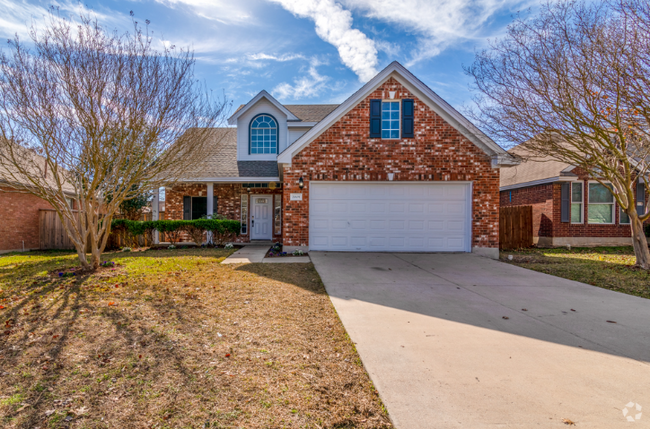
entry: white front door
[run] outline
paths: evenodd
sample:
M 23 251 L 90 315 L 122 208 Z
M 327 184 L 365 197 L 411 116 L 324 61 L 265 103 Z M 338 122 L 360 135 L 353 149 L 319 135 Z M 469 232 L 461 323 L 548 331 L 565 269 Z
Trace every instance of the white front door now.
M 273 195 L 268 195 L 266 196 L 252 196 L 251 229 L 251 239 L 260 240 L 272 240 L 272 203 Z
M 470 251 L 471 225 L 470 182 L 320 182 L 310 181 L 309 250 L 335 251 L 448 252 Z

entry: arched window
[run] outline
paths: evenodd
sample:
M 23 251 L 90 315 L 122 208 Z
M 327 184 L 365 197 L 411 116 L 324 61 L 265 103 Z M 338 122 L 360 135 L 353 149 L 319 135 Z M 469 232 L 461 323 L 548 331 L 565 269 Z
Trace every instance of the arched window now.
M 276 120 L 269 115 L 263 114 L 257 116 L 251 121 L 250 130 L 250 154 L 273 154 L 277 153 L 278 129 Z

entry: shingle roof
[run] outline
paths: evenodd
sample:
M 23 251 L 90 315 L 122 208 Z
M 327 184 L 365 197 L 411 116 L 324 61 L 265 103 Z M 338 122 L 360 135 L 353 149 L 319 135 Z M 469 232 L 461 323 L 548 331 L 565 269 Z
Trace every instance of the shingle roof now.
M 340 105 L 336 104 L 315 104 L 313 105 L 284 105 L 287 109 L 302 121 L 307 122 L 319 122 Z
M 282 105 L 286 108 L 303 122 L 319 122 L 340 105 L 336 104 L 315 104 L 313 105 Z M 236 113 L 246 105 L 242 104 L 233 112 Z
M 500 187 L 511 187 L 517 185 L 549 179 L 558 178 L 562 175 L 562 171 L 570 167 L 572 165 L 547 158 L 532 157 L 529 151 L 528 151 L 520 145 L 508 151 L 511 154 L 522 158 L 521 164 L 511 167 L 501 168 L 500 177 Z
M 237 132 L 236 128 L 213 128 L 210 138 L 208 154 L 204 157 L 202 161 L 189 170 L 185 175 L 187 179 L 214 178 L 252 177 L 279 177 L 278 169 L 276 161 L 237 161 Z

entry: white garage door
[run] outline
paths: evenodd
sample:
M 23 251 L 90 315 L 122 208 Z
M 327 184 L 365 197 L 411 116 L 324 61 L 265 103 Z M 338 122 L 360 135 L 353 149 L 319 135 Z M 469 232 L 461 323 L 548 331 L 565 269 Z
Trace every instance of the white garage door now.
M 407 183 L 383 182 L 311 182 L 310 184 L 310 207 L 309 246 L 311 250 L 344 251 L 390 251 L 401 252 L 470 251 L 470 183 L 437 183 L 429 182 Z

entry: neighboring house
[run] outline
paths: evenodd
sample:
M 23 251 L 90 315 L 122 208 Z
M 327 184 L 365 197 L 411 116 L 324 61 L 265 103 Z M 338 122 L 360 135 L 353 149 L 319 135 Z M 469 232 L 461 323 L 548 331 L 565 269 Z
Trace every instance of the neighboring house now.
M 499 167 L 518 162 L 402 66 L 395 61 L 340 105 L 282 105 L 264 90 L 237 110 L 228 121 L 237 128 L 214 128 L 214 147 L 203 163 L 188 173 L 185 182 L 166 190 L 166 219 L 194 219 L 212 211 L 243 222 L 239 241 L 268 240 L 283 242 L 286 250 L 431 252 L 474 252 L 498 258 Z
M 40 248 L 39 223 L 39 211 L 44 210 L 53 210 L 52 206 L 46 201 L 28 192 L 24 187 L 29 183 L 26 179 L 19 182 L 9 178 L 8 170 L 0 166 L 0 254 L 15 251 L 35 250 Z M 74 189 L 70 187 L 67 199 L 69 205 L 73 206 Z M 34 155 L 39 159 L 45 164 L 44 158 Z
M 519 145 L 508 152 L 522 157 L 523 161 L 518 165 L 501 169 L 501 207 L 531 205 L 533 209 L 533 231 L 534 243 L 541 247 L 562 246 L 612 246 L 632 244 L 629 218 L 618 206 L 610 189 L 591 178 L 580 169 L 569 164 L 547 159 L 529 159 L 529 154 Z M 636 187 L 638 210 L 642 214 L 645 205 L 646 191 L 643 183 L 637 183 Z

